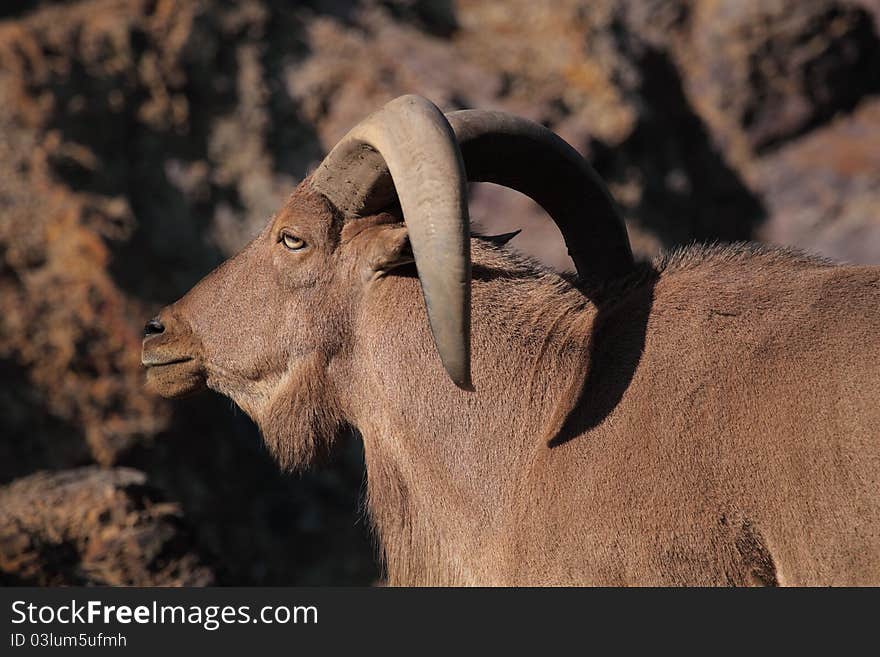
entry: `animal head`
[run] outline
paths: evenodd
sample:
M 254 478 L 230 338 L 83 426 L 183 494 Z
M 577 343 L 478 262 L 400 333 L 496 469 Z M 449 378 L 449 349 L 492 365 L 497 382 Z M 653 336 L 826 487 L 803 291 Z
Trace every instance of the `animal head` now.
M 303 181 L 265 228 L 250 244 L 199 282 L 190 292 L 146 324 L 142 360 L 147 369 L 147 385 L 164 396 L 181 397 L 209 387 L 232 398 L 260 426 L 267 443 L 284 466 L 296 467 L 330 446 L 340 424 L 347 420 L 337 384 L 350 373 L 343 371 L 358 331 L 383 331 L 382 326 L 362 321 L 371 287 L 392 270 L 415 263 L 437 354 L 451 381 L 464 390 L 471 390 L 470 321 L 471 257 L 466 196 L 468 179 L 495 182 L 520 190 L 541 203 L 558 224 L 582 277 L 604 278 L 622 275 L 633 265 L 625 228 L 600 180 L 573 149 L 551 132 L 531 122 L 497 112 L 463 111 L 444 116 L 434 105 L 420 97 L 404 95 L 364 120 L 339 142 L 312 175 Z

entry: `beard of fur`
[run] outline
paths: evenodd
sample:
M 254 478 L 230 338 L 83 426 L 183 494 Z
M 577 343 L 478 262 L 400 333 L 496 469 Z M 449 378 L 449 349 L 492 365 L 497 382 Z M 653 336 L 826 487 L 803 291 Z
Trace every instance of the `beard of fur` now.
M 294 370 L 287 381 L 273 397 L 267 411 L 259 424 L 266 445 L 281 469 L 288 472 L 304 469 L 319 459 L 326 457 L 343 423 L 332 385 L 327 374 L 326 362 L 322 358 L 315 356 L 308 359 Z

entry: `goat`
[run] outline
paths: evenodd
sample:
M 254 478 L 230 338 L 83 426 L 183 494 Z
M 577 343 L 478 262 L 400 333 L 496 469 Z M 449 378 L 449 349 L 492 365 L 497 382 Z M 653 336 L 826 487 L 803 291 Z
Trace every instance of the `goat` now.
M 880 347 L 880 268 L 835 265 L 805 254 L 754 245 L 690 247 L 650 264 L 634 262 L 623 222 L 601 180 L 570 146 L 542 126 L 501 113 L 472 110 L 444 115 L 426 99 L 404 95 L 357 125 L 298 187 L 259 236 L 146 325 L 142 359 L 150 388 L 171 398 L 207 388 L 229 396 L 255 421 L 281 468 L 301 469 L 332 449 L 341 429 L 352 426 L 362 435 L 367 471 L 367 505 L 391 585 L 799 585 L 880 584 Z M 470 236 L 466 199 L 467 180 L 498 181 L 540 201 L 559 226 L 578 268 L 578 278 L 562 277 L 510 252 L 498 240 Z

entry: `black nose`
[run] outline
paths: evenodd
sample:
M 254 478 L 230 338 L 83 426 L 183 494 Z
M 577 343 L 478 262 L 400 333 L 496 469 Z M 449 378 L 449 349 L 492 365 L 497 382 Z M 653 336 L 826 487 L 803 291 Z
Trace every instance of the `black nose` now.
M 154 334 L 160 334 L 164 332 L 165 328 L 161 322 L 157 318 L 153 318 L 146 323 L 144 327 L 144 338 Z

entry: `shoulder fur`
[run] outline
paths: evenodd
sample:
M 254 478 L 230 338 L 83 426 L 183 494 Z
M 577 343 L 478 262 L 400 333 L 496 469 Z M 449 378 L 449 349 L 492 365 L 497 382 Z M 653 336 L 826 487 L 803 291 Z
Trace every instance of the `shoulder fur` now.
M 687 270 L 704 266 L 740 264 L 748 262 L 772 268 L 779 266 L 803 268 L 830 267 L 836 265 L 833 261 L 795 249 L 768 245 L 755 242 L 739 242 L 731 243 L 695 244 L 677 248 L 671 251 L 663 253 L 655 259 L 653 264 L 658 272 L 670 272 Z
M 651 262 L 637 262 L 632 273 L 619 280 L 598 283 L 580 280 L 574 273 L 559 273 L 542 265 L 537 261 L 515 252 L 507 246 L 494 244 L 478 235 L 473 235 L 472 245 L 475 276 L 488 275 L 492 278 L 527 279 L 552 283 L 558 289 L 574 287 L 596 304 L 606 304 L 625 296 L 627 292 L 661 276 L 705 268 L 718 271 L 748 264 L 752 269 L 777 270 L 828 268 L 839 263 L 795 249 L 752 242 L 697 244 L 680 247 L 661 254 Z

